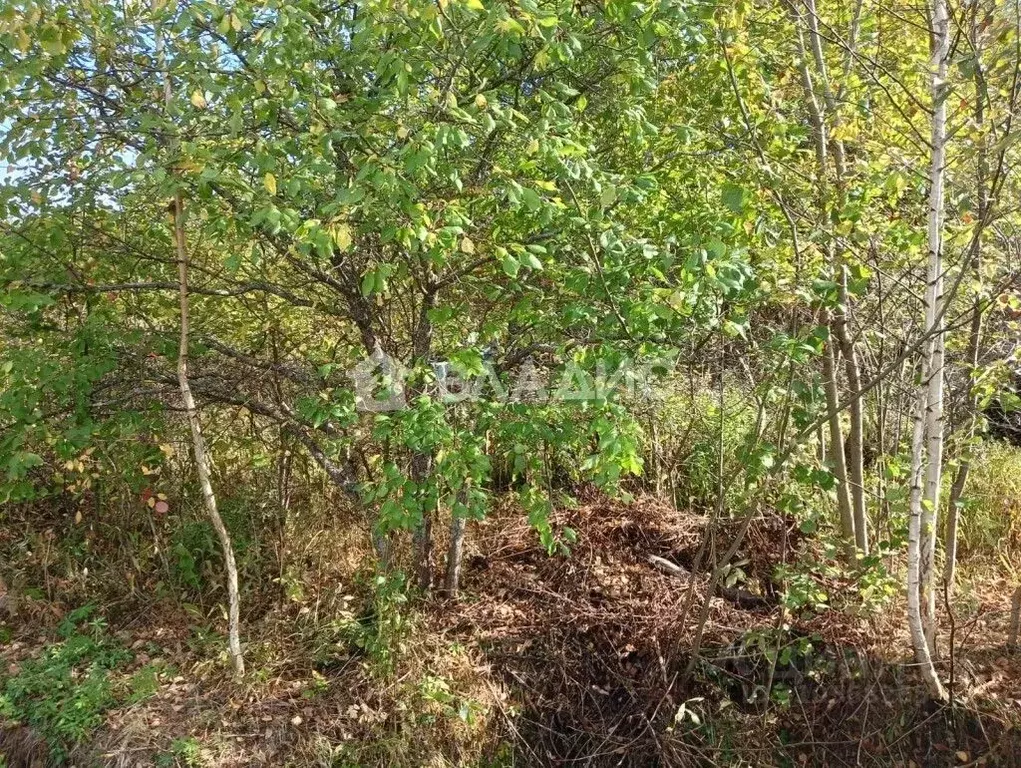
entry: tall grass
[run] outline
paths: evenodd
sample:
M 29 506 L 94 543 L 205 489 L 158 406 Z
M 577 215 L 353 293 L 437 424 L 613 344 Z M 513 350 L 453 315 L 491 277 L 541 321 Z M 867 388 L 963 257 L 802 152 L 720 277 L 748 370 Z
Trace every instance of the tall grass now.
M 967 488 L 964 495 L 961 519 L 960 554 L 962 558 L 987 556 L 993 553 L 1008 556 L 1021 550 L 1021 449 L 998 441 L 989 441 L 979 447 L 973 460 Z

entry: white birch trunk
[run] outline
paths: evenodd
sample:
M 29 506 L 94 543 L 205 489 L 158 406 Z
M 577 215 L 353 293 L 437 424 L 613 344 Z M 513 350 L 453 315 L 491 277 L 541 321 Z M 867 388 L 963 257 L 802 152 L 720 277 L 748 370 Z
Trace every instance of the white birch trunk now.
M 944 186 L 946 159 L 946 127 L 947 61 L 949 54 L 949 20 L 946 0 L 934 0 L 932 15 L 931 93 L 933 104 L 931 131 L 931 156 L 928 225 L 928 259 L 924 332 L 933 335 L 926 345 L 929 364 L 926 369 L 927 379 L 923 380 L 927 390 L 925 429 L 927 444 L 927 464 L 921 515 L 920 585 L 923 622 L 930 653 L 935 654 L 936 608 L 935 569 L 935 548 L 941 485 L 944 436 L 944 332 L 935 330 L 942 316 L 943 291 L 942 231 L 944 207 Z
M 912 414 L 913 423 L 911 447 L 910 490 L 907 567 L 907 617 L 914 656 L 922 677 L 934 698 L 942 700 L 947 697 L 935 669 L 924 630 L 922 614 L 920 585 L 921 577 L 921 537 L 925 431 L 924 417 L 926 401 L 926 389 L 923 381 L 919 386 Z

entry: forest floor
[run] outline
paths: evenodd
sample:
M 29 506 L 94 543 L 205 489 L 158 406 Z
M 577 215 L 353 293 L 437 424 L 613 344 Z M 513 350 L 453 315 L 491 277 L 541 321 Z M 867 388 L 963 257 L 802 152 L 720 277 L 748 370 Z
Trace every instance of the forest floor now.
M 460 599 L 403 604 L 399 591 L 372 604 L 354 557 L 316 561 L 319 583 L 246 623 L 248 678 L 238 685 L 226 676 L 218 635 L 197 631 L 194 610 L 169 603 L 106 610 L 106 624 L 86 625 L 129 653 L 110 673 L 111 703 L 67 757 L 73 765 L 143 766 L 574 765 L 844 765 L 901 766 L 1021 765 L 1021 657 L 1004 652 L 1010 595 L 1009 585 L 972 568 L 940 622 L 954 642 L 952 707 L 932 704 L 910 669 L 899 586 L 878 581 L 871 592 L 822 566 L 787 572 L 805 594 L 804 607 L 782 607 L 773 576 L 786 564 L 812 562 L 815 543 L 780 515 L 756 517 L 739 552 L 730 588 L 710 598 L 697 661 L 690 662 L 708 581 L 703 577 L 680 576 L 649 560 L 653 555 L 686 570 L 696 567 L 706 520 L 645 496 L 628 505 L 595 495 L 557 513 L 557 522 L 578 532 L 570 553 L 547 554 L 520 514 L 504 509 L 471 530 Z M 57 641 L 65 609 L 39 601 L 25 607 L 0 644 L 0 661 L 10 681 Z M 9 767 L 45 765 L 43 739 L 29 728 L 0 728 L 0 746 Z M 716 547 L 726 549 L 738 523 L 719 525 Z M 71 671 L 72 688 L 88 672 Z M 940 672 L 950 677 L 950 660 L 943 658 Z

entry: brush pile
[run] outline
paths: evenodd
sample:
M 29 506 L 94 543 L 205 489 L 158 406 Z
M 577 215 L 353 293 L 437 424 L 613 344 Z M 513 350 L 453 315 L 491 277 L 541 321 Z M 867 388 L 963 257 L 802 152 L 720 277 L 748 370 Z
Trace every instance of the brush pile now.
M 738 533 L 739 521 L 721 520 L 710 531 L 706 517 L 681 511 L 650 496 L 628 504 L 594 495 L 575 507 L 558 510 L 555 524 L 578 532 L 569 552 L 548 556 L 518 510 L 498 513 L 478 527 L 465 571 L 463 600 L 457 605 L 453 631 L 448 605 L 441 608 L 448 631 L 478 646 L 520 711 L 512 731 L 522 756 L 535 765 L 639 766 L 724 764 L 754 757 L 759 764 L 773 764 L 778 755 L 801 764 L 890 764 L 960 765 L 959 755 L 1011 755 L 1019 742 L 998 707 L 934 710 L 903 660 L 880 658 L 876 651 L 884 645 L 884 619 L 840 611 L 794 613 L 782 609 L 777 567 L 811 545 L 791 520 L 769 513 L 753 519 L 733 562 L 742 564 L 741 592 L 760 598 L 746 601 L 717 588 L 711 597 L 696 662 L 686 676 L 707 590 L 709 552 L 723 553 Z M 815 574 L 816 586 L 837 601 L 851 584 L 849 579 Z M 651 555 L 678 566 L 686 579 L 656 566 Z

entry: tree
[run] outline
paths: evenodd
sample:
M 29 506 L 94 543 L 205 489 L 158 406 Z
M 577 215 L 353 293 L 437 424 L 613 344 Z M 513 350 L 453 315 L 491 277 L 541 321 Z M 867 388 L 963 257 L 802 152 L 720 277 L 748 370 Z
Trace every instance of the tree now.
M 944 332 L 940 326 L 945 310 L 943 288 L 943 259 L 944 184 L 946 169 L 946 101 L 949 94 L 947 81 L 950 33 L 947 6 L 943 0 L 936 0 L 930 18 L 932 39 L 931 78 L 931 157 L 929 183 L 928 258 L 925 298 L 924 345 L 920 368 L 922 374 L 915 408 L 912 438 L 911 471 L 912 480 L 908 564 L 908 617 L 916 661 L 931 692 L 936 698 L 945 698 L 946 694 L 934 670 L 932 658 L 935 654 L 935 623 L 934 557 L 943 455 L 943 392 Z

